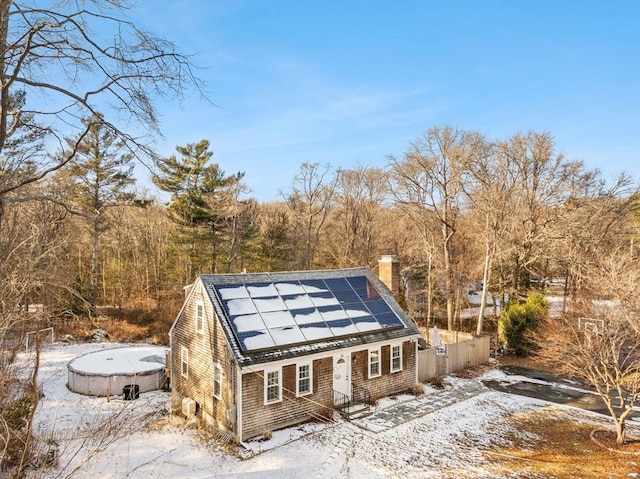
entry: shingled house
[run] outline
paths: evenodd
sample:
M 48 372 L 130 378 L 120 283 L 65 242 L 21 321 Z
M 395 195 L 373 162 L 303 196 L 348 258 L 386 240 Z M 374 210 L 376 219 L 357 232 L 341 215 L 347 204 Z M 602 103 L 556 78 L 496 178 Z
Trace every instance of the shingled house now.
M 371 400 L 408 390 L 417 382 L 417 340 L 420 334 L 414 323 L 400 307 L 389 290 L 368 267 L 342 270 L 245 274 L 201 275 L 189 289 L 184 303 L 170 331 L 172 404 L 186 413 L 199 415 L 214 428 L 238 442 L 318 417 L 331 417 L 334 410 L 355 401 Z

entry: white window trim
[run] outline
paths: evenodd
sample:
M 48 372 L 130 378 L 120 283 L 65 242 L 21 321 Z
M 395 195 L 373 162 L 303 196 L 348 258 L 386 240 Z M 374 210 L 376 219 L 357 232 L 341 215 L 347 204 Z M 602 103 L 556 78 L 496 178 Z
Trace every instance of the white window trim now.
M 379 347 L 377 348 L 373 348 L 368 350 L 368 377 L 369 379 L 381 376 L 382 372 L 381 357 L 381 348 Z M 375 374 L 371 374 L 372 368 L 371 369 L 372 363 L 372 353 L 376 352 L 378 360 L 377 362 L 378 366 L 378 372 Z
M 402 371 L 403 367 L 403 347 L 402 343 L 399 343 L 395 344 L 391 344 L 390 347 L 390 358 L 389 356 L 390 364 L 390 373 L 394 373 Z M 393 348 L 396 348 L 396 346 L 399 350 L 399 367 L 394 369 L 393 364 Z
M 306 363 L 301 363 L 296 365 L 296 394 L 298 397 L 313 394 L 313 367 L 311 362 Z M 309 384 L 309 390 L 301 392 L 299 387 L 300 385 L 300 369 L 304 366 L 309 366 L 309 378 L 308 376 Z
M 282 373 L 282 368 L 272 368 L 264 370 L 264 404 L 266 405 L 270 404 L 274 404 L 282 401 L 282 380 L 283 382 Z M 278 399 L 268 400 L 268 380 L 269 374 L 269 373 L 278 372 Z
M 213 383 L 213 395 L 215 399 L 221 400 L 222 398 L 222 391 L 223 373 L 221 365 L 217 362 L 214 366 Z M 216 394 L 216 373 L 220 374 L 219 375 L 219 394 Z
M 196 333 L 202 334 L 204 330 L 204 323 L 205 313 L 204 302 L 201 300 L 197 300 L 195 304 L 196 304 L 195 309 L 195 325 Z M 199 317 L 198 313 L 199 307 L 201 307 L 202 313 L 202 317 Z
M 183 346 L 181 348 L 181 376 L 188 378 L 189 374 L 189 352 L 187 347 Z M 185 371 L 186 368 L 186 373 Z

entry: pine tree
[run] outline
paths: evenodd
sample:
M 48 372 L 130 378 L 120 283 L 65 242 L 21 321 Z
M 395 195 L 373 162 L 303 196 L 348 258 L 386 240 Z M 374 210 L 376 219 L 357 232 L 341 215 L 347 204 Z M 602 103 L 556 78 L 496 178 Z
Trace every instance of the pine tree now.
M 188 253 L 188 262 L 183 269 L 183 281 L 189 281 L 196 275 L 207 269 L 212 272 L 217 272 L 220 244 L 225 233 L 226 223 L 233 205 L 237 203 L 237 193 L 244 188 L 241 180 L 245 174 L 240 172 L 226 177 L 217 163 L 209 162 L 214 154 L 209 149 L 209 141 L 203 139 L 199 142 L 176 147 L 176 151 L 180 156 L 173 155 L 157 162 L 158 173 L 153 177 L 154 184 L 162 190 L 171 194 L 171 198 L 168 209 L 170 217 L 179 227 L 179 234 L 174 240 L 180 248 Z
M 133 201 L 133 194 L 127 190 L 136 181 L 133 177 L 133 155 L 123 152 L 123 144 L 110 129 L 106 127 L 101 114 L 97 114 L 83 121 L 88 128 L 88 132 L 77 146 L 75 154 L 66 171 L 71 181 L 71 194 L 74 204 L 74 212 L 88 221 L 92 235 L 92 274 L 90 304 L 93 311 L 97 303 L 99 270 L 100 244 L 101 234 L 108 228 L 107 209 Z M 67 139 L 68 145 L 75 145 L 77 140 Z

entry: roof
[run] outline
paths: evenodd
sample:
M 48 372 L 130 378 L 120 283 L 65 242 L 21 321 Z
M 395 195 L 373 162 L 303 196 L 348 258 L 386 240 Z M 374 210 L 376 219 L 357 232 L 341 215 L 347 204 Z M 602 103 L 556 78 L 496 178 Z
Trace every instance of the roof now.
M 334 270 L 266 273 L 201 275 L 200 279 L 210 298 L 232 350 L 241 366 L 247 366 L 355 346 L 419 336 L 417 327 L 395 300 L 387 288 L 368 267 Z

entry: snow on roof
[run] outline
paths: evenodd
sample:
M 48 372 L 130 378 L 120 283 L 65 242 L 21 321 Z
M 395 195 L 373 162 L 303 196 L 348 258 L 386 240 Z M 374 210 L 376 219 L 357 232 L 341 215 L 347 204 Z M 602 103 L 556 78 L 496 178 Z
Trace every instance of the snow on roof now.
M 419 331 L 412 320 L 400 306 L 386 287 L 368 267 L 346 269 L 286 272 L 201 275 L 200 279 L 212 303 L 232 350 L 242 365 L 258 364 L 323 351 L 419 336 Z

